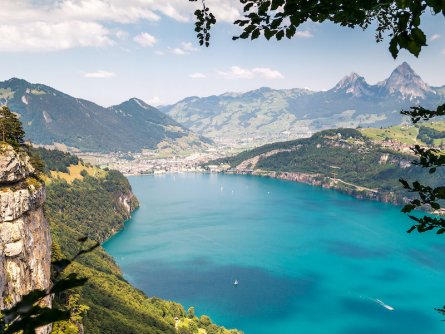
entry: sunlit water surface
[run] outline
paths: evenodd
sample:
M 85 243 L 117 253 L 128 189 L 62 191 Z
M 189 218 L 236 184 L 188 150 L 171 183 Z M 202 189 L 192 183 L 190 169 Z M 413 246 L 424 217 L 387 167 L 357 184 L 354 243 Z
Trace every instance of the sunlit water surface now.
M 445 237 L 432 234 L 405 233 L 411 223 L 398 207 L 376 202 L 359 200 L 333 191 L 286 181 L 248 176 L 183 174 L 175 175 L 130 177 L 130 182 L 141 205 L 122 231 L 105 243 L 105 248 L 117 261 L 129 281 L 148 295 L 181 302 L 186 308 L 193 305 L 197 314 L 207 314 L 217 323 L 229 328 L 238 328 L 249 334 L 395 334 L 445 333 L 445 325 L 434 308 L 445 304 Z M 237 279 L 239 286 L 232 284 Z

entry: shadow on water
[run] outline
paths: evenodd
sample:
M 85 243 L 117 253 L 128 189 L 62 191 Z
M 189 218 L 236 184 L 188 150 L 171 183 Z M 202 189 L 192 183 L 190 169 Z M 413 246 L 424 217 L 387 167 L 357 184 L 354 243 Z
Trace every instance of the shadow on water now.
M 266 317 L 271 320 L 288 317 L 309 300 L 317 299 L 318 291 L 319 277 L 309 274 L 300 278 L 281 277 L 263 269 L 237 266 L 213 266 L 202 258 L 195 261 L 191 261 L 179 267 L 178 265 L 170 266 L 163 263 L 147 262 L 133 264 L 129 269 L 132 273 L 132 277 L 137 287 L 151 295 L 155 295 L 159 297 L 181 301 L 192 301 L 198 305 L 208 305 L 210 300 L 220 314 L 232 313 L 239 317 L 252 317 L 258 319 Z M 235 278 L 239 282 L 238 286 L 233 285 Z M 207 312 L 198 308 L 198 312 Z
M 332 240 L 328 240 L 324 243 L 326 243 L 328 252 L 332 252 L 339 256 L 354 258 L 360 259 L 364 259 L 384 257 L 388 255 L 388 251 L 385 249 L 375 249 L 367 248 L 363 246 L 349 242 Z

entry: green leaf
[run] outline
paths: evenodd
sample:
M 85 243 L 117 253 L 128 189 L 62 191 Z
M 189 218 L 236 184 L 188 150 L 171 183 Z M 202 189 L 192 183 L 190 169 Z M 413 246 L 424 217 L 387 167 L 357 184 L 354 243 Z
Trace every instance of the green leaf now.
M 415 225 L 413 226 L 409 229 L 408 228 L 407 233 L 410 233 L 416 229 L 416 226 Z
M 407 213 L 412 211 L 415 207 L 415 206 L 411 204 L 408 204 L 404 206 L 401 211 L 404 213 Z
M 389 50 L 393 58 L 396 59 L 398 55 L 399 50 L 398 49 L 398 41 L 397 36 L 394 36 L 391 40 L 389 44 Z
M 251 39 L 254 40 L 252 39 L 257 39 L 260 35 L 260 29 L 258 28 L 254 30 L 253 31 L 251 34 Z
M 243 9 L 244 12 L 248 12 L 254 4 L 253 2 L 250 2 L 246 4 Z
M 405 189 L 411 189 L 411 187 L 410 187 L 408 182 L 407 181 L 403 179 L 399 179 L 399 182 L 402 183 L 402 184 Z
M 413 30 L 412 28 L 411 34 L 416 43 L 417 43 L 421 46 L 425 46 L 426 44 L 426 36 L 422 30 L 418 28 L 414 28 Z
M 276 38 L 277 40 L 281 40 L 284 36 L 284 30 L 281 30 L 276 33 Z
M 275 10 L 279 7 L 283 5 L 284 5 L 284 0 L 272 0 L 271 9 L 271 10 Z
M 276 29 L 281 25 L 282 21 L 282 19 L 280 18 L 276 19 L 274 19 L 270 25 L 271 30 L 272 29 Z
M 286 36 L 288 39 L 292 38 L 295 34 L 296 30 L 295 26 L 290 26 L 290 27 L 286 29 Z
M 267 27 L 265 27 L 264 30 L 264 35 L 267 40 L 271 40 L 269 39 L 274 36 L 275 32 L 276 31 L 272 30 Z
M 431 202 L 430 204 L 431 206 L 434 210 L 438 210 L 440 209 L 440 205 L 439 204 L 435 202 Z

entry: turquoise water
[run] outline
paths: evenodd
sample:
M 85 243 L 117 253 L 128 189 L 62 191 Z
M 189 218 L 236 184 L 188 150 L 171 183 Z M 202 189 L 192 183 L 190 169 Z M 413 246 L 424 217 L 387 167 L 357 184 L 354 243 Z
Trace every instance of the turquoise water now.
M 445 332 L 445 324 L 434 308 L 445 304 L 445 237 L 432 234 L 404 233 L 411 223 L 399 208 L 376 202 L 358 200 L 336 192 L 291 182 L 250 176 L 185 174 L 175 175 L 130 177 L 130 184 L 142 204 L 124 229 L 104 245 L 121 267 L 127 280 L 151 296 L 155 296 L 180 302 L 186 307 L 195 306 L 197 314 L 207 314 L 218 324 L 242 330 L 247 334 L 368 334 L 375 333 L 432 334 Z M 239 281 L 237 288 L 233 284 L 235 279 Z

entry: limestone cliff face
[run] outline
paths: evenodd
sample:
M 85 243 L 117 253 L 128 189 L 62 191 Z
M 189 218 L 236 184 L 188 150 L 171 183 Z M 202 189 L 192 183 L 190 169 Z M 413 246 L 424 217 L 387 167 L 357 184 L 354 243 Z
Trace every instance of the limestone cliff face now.
M 126 192 L 121 194 L 118 198 L 118 202 L 120 206 L 124 209 L 126 215 L 126 219 L 128 219 L 131 217 L 131 213 L 137 208 L 140 206 L 136 197 L 132 192 L 130 187 L 130 189 Z
M 0 148 L 0 295 L 0 309 L 7 308 L 19 301 L 21 297 L 34 289 L 45 289 L 50 286 L 51 240 L 48 224 L 44 216 L 42 206 L 45 199 L 45 187 L 30 175 L 35 171 L 29 162 L 29 157 L 25 154 L 17 154 L 11 146 L 2 144 Z M 50 327 L 40 329 L 39 333 L 49 333 Z M 51 305 L 51 300 L 45 300 L 46 305 Z

